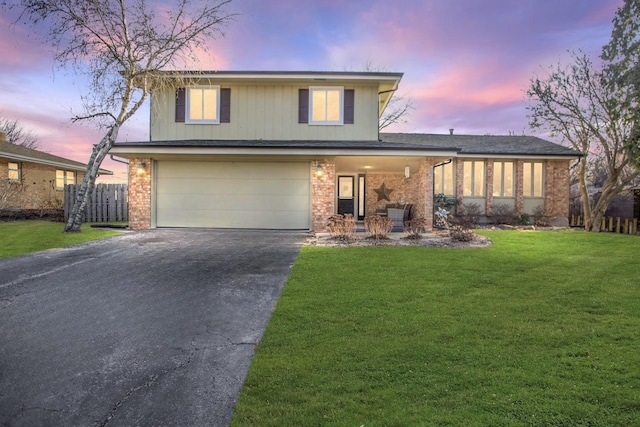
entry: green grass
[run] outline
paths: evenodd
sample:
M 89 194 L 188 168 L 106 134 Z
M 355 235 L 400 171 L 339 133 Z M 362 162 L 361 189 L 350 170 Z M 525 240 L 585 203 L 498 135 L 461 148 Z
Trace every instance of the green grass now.
M 69 246 L 75 244 L 119 234 L 119 232 L 110 230 L 102 230 L 90 228 L 90 224 L 83 224 L 81 233 L 63 233 L 64 224 L 60 223 L 41 221 L 14 221 L 12 222 L 0 222 L 0 259 L 16 256 L 48 249 Z
M 640 237 L 576 232 L 498 232 L 484 232 L 495 244 L 486 249 L 454 249 L 407 247 L 339 248 L 303 247 L 263 338 L 258 347 L 230 425 L 291 426 L 412 426 L 416 425 L 493 426 L 640 426 L 640 281 L 639 277 Z

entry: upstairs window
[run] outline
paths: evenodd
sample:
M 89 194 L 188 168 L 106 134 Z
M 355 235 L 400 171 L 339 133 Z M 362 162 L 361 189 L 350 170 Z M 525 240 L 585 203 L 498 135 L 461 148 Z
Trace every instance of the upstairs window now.
M 543 162 L 525 162 L 523 165 L 523 196 L 526 197 L 538 198 L 543 197 Z
M 345 89 L 342 87 L 311 87 L 307 89 L 299 89 L 299 99 L 298 122 L 314 125 L 333 125 L 354 124 L 354 115 L 355 93 L 354 89 Z
M 463 196 L 475 197 L 484 196 L 484 161 L 464 161 Z
M 514 170 L 514 166 L 513 162 L 494 162 L 493 181 L 493 197 L 513 197 Z
M 190 87 L 187 89 L 186 100 L 187 109 L 186 110 L 186 123 L 216 124 L 220 123 L 219 110 L 220 112 L 220 90 L 219 86 L 209 86 L 205 87 Z
M 76 174 L 74 171 L 56 170 L 56 188 L 61 190 L 66 185 L 72 185 L 76 183 Z
M 343 88 L 339 87 L 310 87 L 310 111 L 309 124 L 332 125 L 343 125 Z
M 21 167 L 20 163 L 13 162 L 9 162 L 8 165 L 8 179 L 11 181 L 21 181 Z
M 231 119 L 231 89 L 217 86 L 193 86 L 195 87 L 181 88 L 176 89 L 175 102 L 175 122 L 195 124 L 209 124 L 230 123 Z

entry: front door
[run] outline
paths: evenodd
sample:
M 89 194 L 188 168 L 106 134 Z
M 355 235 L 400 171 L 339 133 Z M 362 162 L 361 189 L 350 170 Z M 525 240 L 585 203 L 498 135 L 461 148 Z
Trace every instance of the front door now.
M 349 214 L 353 215 L 355 206 L 354 199 L 354 176 L 338 176 L 338 214 Z

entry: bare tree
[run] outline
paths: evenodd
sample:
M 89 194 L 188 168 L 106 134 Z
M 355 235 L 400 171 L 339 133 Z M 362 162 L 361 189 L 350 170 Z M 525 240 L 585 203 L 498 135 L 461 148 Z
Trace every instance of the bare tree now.
M 379 130 L 382 130 L 393 124 L 400 123 L 407 123 L 407 117 L 414 108 L 412 99 L 394 95 L 390 100 L 385 110 L 379 120 Z
M 89 95 L 83 98 L 83 112 L 73 117 L 73 121 L 91 120 L 105 130 L 103 138 L 94 146 L 74 205 L 64 231 L 80 231 L 82 215 L 85 209 L 88 196 L 93 189 L 100 165 L 117 139 L 120 128 L 144 103 L 151 91 L 163 85 L 174 85 L 176 80 L 158 78 L 158 71 L 189 61 L 197 62 L 196 52 L 207 52 L 206 40 L 224 35 L 223 29 L 235 16 L 224 9 L 232 0 L 178 0 L 170 7 L 159 7 L 145 0 L 22 0 L 5 6 L 22 10 L 18 20 L 38 29 L 43 28 L 46 33 L 43 37 L 56 48 L 55 61 L 61 67 L 70 66 L 77 72 L 88 76 L 90 80 Z
M 610 41 L 603 48 L 601 57 L 606 62 L 603 72 L 608 90 L 615 93 L 624 109 L 621 113 L 626 115 L 632 123 L 633 130 L 627 142 L 627 148 L 630 152 L 631 159 L 637 168 L 640 168 L 640 0 L 625 0 L 623 6 L 618 9 L 613 21 L 613 27 Z
M 379 123 L 378 130 L 381 131 L 391 125 L 398 123 L 407 123 L 407 117 L 414 108 L 412 98 L 399 95 L 394 93 L 387 105 L 382 115 L 379 119 Z M 365 72 L 387 72 L 388 70 L 384 67 L 375 65 L 371 60 L 367 60 L 364 64 L 362 68 Z
M 6 133 L 7 142 L 12 144 L 19 145 L 32 149 L 37 149 L 39 145 L 39 142 L 37 137 L 33 131 L 22 126 L 18 120 L 12 120 L 0 117 L 0 129 Z
M 595 70 L 589 57 L 583 53 L 573 53 L 573 63 L 565 68 L 559 65 L 551 68 L 548 75 L 542 79 L 536 77 L 531 79 L 527 94 L 531 102 L 528 108 L 531 128 L 541 128 L 549 131 L 552 135 L 559 136 L 573 148 L 583 154 L 578 164 L 577 170 L 586 230 L 599 232 L 601 220 L 610 202 L 630 183 L 638 177 L 640 173 L 631 166 L 629 153 L 626 146 L 632 132 L 633 125 L 625 111 L 625 105 L 615 93 L 608 90 L 603 74 Z M 593 204 L 587 188 L 590 169 L 589 166 L 591 157 L 596 157 L 602 166 L 606 168 L 606 179 L 602 181 L 601 197 Z

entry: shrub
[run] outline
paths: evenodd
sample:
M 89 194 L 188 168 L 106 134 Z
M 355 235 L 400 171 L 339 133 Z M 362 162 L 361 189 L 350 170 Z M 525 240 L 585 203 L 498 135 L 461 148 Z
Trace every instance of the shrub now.
M 371 237 L 377 239 L 386 239 L 391 231 L 393 227 L 393 221 L 389 218 L 385 216 L 373 215 L 364 218 L 364 224 L 365 232 Z
M 555 218 L 555 216 L 545 213 L 543 206 L 538 206 L 534 209 L 533 214 L 535 222 L 535 225 L 540 226 L 549 226 Z
M 473 231 L 469 229 L 462 226 L 457 225 L 451 227 L 449 233 L 450 233 L 450 237 L 453 241 L 464 242 L 469 242 L 474 239 L 474 235 Z
M 327 225 L 333 238 L 343 241 L 347 241 L 351 239 L 356 229 L 356 223 L 354 218 L 352 214 L 338 214 L 331 216 L 328 220 Z
M 521 225 L 530 225 L 531 223 L 530 217 L 528 213 L 522 213 L 519 217 L 518 219 L 518 223 Z
M 453 197 L 447 196 L 442 193 L 434 195 L 434 208 L 440 207 L 445 209 L 451 211 L 459 204 L 459 200 L 458 200 Z
M 480 206 L 476 203 L 463 204 L 463 205 L 459 207 L 458 212 L 457 218 L 460 225 L 466 228 L 470 228 L 478 223 L 478 218 L 481 214 Z
M 497 204 L 493 206 L 491 217 L 493 224 L 503 224 L 512 225 L 516 222 L 517 218 L 514 208 L 512 206 L 505 204 Z
M 416 218 L 411 220 L 405 221 L 404 226 L 404 231 L 408 234 L 407 238 L 414 239 L 420 239 L 422 233 L 426 232 L 427 227 L 427 223 L 426 219 L 422 218 Z

